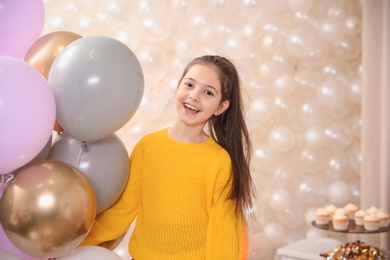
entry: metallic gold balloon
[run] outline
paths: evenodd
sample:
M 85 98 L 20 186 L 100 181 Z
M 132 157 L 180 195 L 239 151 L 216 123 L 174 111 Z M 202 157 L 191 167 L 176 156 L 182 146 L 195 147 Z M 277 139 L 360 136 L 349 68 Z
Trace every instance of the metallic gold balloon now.
M 74 41 L 82 37 L 76 33 L 65 31 L 57 31 L 45 35 L 38 39 L 30 48 L 25 56 L 24 60 L 38 70 L 47 80 L 52 64 L 61 51 L 68 45 Z M 58 132 L 63 132 L 64 130 L 58 122 L 56 121 L 53 129 Z
M 13 181 L 8 184 L 0 200 L 0 221 L 9 240 L 19 249 L 29 255 L 45 258 L 51 258 L 63 255 L 75 249 L 84 239 L 92 226 L 96 212 L 96 201 L 94 192 L 92 187 L 85 177 L 75 168 L 62 162 L 54 161 L 44 161 L 32 165 L 20 171 L 15 177 Z
M 24 59 L 25 61 L 34 67 L 48 80 L 48 77 L 51 66 L 55 59 L 64 48 L 71 43 L 76 40 L 83 37 L 75 33 L 66 31 L 57 31 L 45 35 L 40 38 L 31 46 L 26 55 Z

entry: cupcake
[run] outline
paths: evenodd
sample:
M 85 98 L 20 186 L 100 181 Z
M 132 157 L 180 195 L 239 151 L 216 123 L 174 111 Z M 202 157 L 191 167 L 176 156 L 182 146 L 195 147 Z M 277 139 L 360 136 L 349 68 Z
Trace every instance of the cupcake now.
M 332 219 L 333 227 L 334 230 L 347 230 L 348 228 L 349 223 L 349 219 L 346 215 L 340 214 L 334 214 Z
M 380 221 L 378 217 L 374 214 L 367 214 L 364 218 L 364 227 L 366 230 L 373 231 L 378 230 L 379 228 Z
M 389 213 L 382 209 L 380 209 L 376 211 L 376 215 L 379 219 L 380 222 L 379 227 L 382 228 L 387 227 L 389 225 L 390 221 L 390 217 Z
M 327 205 L 325 208 L 325 209 L 328 213 L 330 216 L 331 218 L 337 209 L 333 204 L 329 204 L 331 205 Z
M 359 209 L 355 204 L 349 203 L 348 204 L 343 207 L 345 208 L 343 208 L 350 220 L 354 220 L 354 215 Z
M 334 213 L 334 215 L 347 215 L 347 214 L 343 208 L 337 208 Z
M 364 224 L 364 218 L 366 215 L 367 214 L 366 211 L 362 210 L 359 210 L 355 212 L 354 216 L 354 220 L 356 225 L 360 225 L 363 226 Z
M 330 220 L 330 216 L 328 212 L 323 208 L 318 208 L 315 212 L 315 221 L 317 225 L 326 225 L 328 224 Z
M 366 210 L 367 214 L 375 214 L 378 209 L 374 206 L 371 206 L 370 208 Z

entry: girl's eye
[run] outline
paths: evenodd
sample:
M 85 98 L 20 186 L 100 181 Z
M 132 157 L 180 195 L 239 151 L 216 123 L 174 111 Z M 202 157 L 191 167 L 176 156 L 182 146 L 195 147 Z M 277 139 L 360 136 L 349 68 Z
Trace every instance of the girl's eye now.
M 191 83 L 184 83 L 184 85 L 190 88 L 194 87 L 193 86 L 193 84 Z
M 214 96 L 214 94 L 210 91 L 205 91 L 205 94 L 210 96 Z

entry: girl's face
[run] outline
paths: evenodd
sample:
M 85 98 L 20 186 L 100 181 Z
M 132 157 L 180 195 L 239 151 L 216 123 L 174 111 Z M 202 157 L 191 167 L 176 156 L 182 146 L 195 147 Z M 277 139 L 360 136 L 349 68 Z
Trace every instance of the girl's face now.
M 213 67 L 197 64 L 190 68 L 190 69 L 185 75 L 179 85 L 176 95 L 176 106 L 179 117 L 185 124 L 194 126 L 197 125 L 205 125 L 212 115 L 219 115 L 227 109 L 229 105 L 229 100 L 221 101 L 222 97 L 221 86 L 217 72 Z

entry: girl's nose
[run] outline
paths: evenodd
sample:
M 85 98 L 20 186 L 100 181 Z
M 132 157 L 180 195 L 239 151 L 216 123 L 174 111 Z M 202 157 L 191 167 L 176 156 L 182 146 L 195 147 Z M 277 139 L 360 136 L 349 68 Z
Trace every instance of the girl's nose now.
M 194 91 L 190 93 L 189 96 L 190 99 L 195 101 L 199 101 L 199 99 L 197 93 Z

